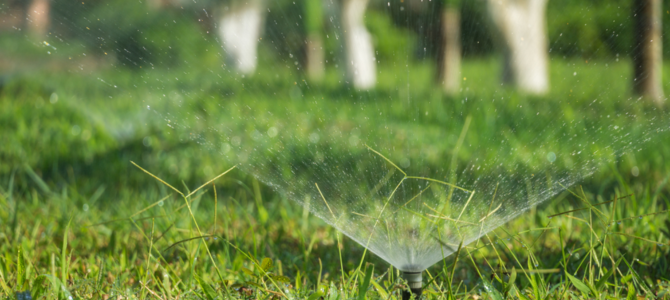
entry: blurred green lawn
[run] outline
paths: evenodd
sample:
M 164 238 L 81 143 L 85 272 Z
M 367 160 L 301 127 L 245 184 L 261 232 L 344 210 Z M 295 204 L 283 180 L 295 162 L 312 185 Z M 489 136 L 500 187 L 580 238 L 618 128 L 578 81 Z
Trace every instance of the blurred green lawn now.
M 78 184 L 92 183 L 92 189 L 102 182 L 119 183 L 135 188 L 148 182 L 138 177 L 127 177 L 128 161 L 133 160 L 174 181 L 201 182 L 215 175 L 213 167 L 226 168 L 236 162 L 221 161 L 222 136 L 208 129 L 225 126 L 238 131 L 249 130 L 249 126 L 262 126 L 296 121 L 304 123 L 307 130 L 291 133 L 306 141 L 311 130 L 327 130 L 334 126 L 347 133 L 356 125 L 358 131 L 373 132 L 380 126 L 396 127 L 396 140 L 414 139 L 430 146 L 429 156 L 421 159 L 432 165 L 448 165 L 449 154 L 467 115 L 474 117 L 468 140 L 473 149 L 488 147 L 495 137 L 511 127 L 519 127 L 514 140 L 521 145 L 533 139 L 542 139 L 560 149 L 565 129 L 554 128 L 549 132 L 538 132 L 544 118 L 556 123 L 592 118 L 596 122 L 604 122 L 600 115 L 613 115 L 603 126 L 614 124 L 622 114 L 663 114 L 665 110 L 634 101 L 630 86 L 630 62 L 626 60 L 585 61 L 553 59 L 551 63 L 551 93 L 546 96 L 525 96 L 499 84 L 499 60 L 492 58 L 465 61 L 463 68 L 462 94 L 454 97 L 444 96 L 433 84 L 433 70 L 429 63 L 414 63 L 413 67 L 381 65 L 379 86 L 371 92 L 356 92 L 340 84 L 339 73 L 333 70 L 323 84 L 310 84 L 290 70 L 277 68 L 241 82 L 224 77 L 223 81 L 210 72 L 190 72 L 176 83 L 166 82 L 167 74 L 182 74 L 184 70 L 125 71 L 117 68 L 102 70 L 94 74 L 56 71 L 19 73 L 5 79 L 0 92 L 0 138 L 5 142 L 0 151 L 3 163 L 0 167 L 0 176 L 5 177 L 28 164 L 51 185 L 67 182 L 68 169 L 83 176 Z M 670 149 L 656 146 L 644 148 L 635 161 L 641 172 L 657 178 L 667 165 L 663 159 Z M 187 126 L 189 130 L 169 130 L 166 114 L 172 113 L 172 122 Z M 421 122 L 417 126 L 408 110 L 420 111 Z M 510 165 L 522 164 L 522 157 L 503 158 Z M 595 111 L 582 109 L 596 99 L 601 103 Z M 304 153 L 294 149 L 291 153 L 299 161 Z M 336 151 L 348 151 L 347 147 L 333 143 Z M 465 162 L 470 158 L 465 150 L 458 158 Z M 665 80 L 665 90 L 670 92 L 670 82 Z M 298 119 L 287 120 L 283 117 L 290 114 Z M 255 118 L 261 120 L 255 123 L 246 121 Z M 158 93 L 154 91 L 156 85 L 162 88 Z M 180 101 L 185 104 L 178 106 L 172 103 Z M 152 110 L 144 109 L 152 104 Z M 162 101 L 166 98 L 177 101 Z

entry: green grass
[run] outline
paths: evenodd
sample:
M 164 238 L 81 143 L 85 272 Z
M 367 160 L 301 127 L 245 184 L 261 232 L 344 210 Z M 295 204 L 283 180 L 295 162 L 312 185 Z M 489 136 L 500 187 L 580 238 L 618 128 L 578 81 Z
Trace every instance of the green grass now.
M 398 272 L 376 258 L 368 256 L 364 268 L 374 268 L 370 287 L 364 288 L 366 270 L 355 271 L 362 253 L 361 247 L 348 239 L 342 239 L 342 261 L 337 250 L 338 233 L 282 197 L 266 199 L 253 179 L 234 180 L 244 175 L 232 172 L 192 193 L 185 186 L 178 192 L 159 183 L 115 201 L 99 202 L 98 198 L 80 194 L 73 185 L 57 190 L 17 192 L 11 186 L 3 187 L 0 203 L 4 208 L 0 216 L 3 223 L 0 268 L 0 285 L 5 296 L 24 290 L 50 298 L 70 294 L 76 298 L 119 296 L 135 298 L 173 297 L 188 298 L 232 297 L 261 299 L 284 294 L 290 298 L 302 299 L 318 293 L 326 298 L 365 296 L 370 299 L 398 298 L 402 287 Z M 595 203 L 615 199 L 598 194 L 591 194 L 578 187 L 560 196 L 551 203 L 486 235 L 480 242 L 464 246 L 461 252 L 428 270 L 425 292 L 431 299 L 448 299 L 449 292 L 458 298 L 484 294 L 493 299 L 512 297 L 536 299 L 575 297 L 580 298 L 624 297 L 631 294 L 668 298 L 668 247 L 667 197 L 640 183 L 630 185 L 622 179 L 605 192 L 619 198 L 605 205 L 590 206 Z M 582 210 L 548 218 L 554 214 L 575 209 Z M 454 282 L 449 291 L 447 282 Z M 340 262 L 345 270 L 341 276 Z
M 428 64 L 416 64 L 410 68 L 385 66 L 380 75 L 380 87 L 369 93 L 354 92 L 339 84 L 335 71 L 321 84 L 309 90 L 298 74 L 283 70 L 279 80 L 270 70 L 241 83 L 214 80 L 195 71 L 176 83 L 165 81 L 159 85 L 173 88 L 166 97 L 193 99 L 181 108 L 180 122 L 187 113 L 207 117 L 188 123 L 190 130 L 167 130 L 164 119 L 142 109 L 147 105 L 159 105 L 150 84 L 130 89 L 134 81 L 167 79 L 166 70 L 131 72 L 116 69 L 99 71 L 97 76 L 43 72 L 26 76 L 18 75 L 5 83 L 0 93 L 0 159 L 0 295 L 15 297 L 15 292 L 30 290 L 35 299 L 39 294 L 50 299 L 71 295 L 75 298 L 127 297 L 136 298 L 220 298 L 265 299 L 287 297 L 297 299 L 398 298 L 403 286 L 397 271 L 370 253 L 363 257 L 363 248 L 307 212 L 304 208 L 261 185 L 250 175 L 234 170 L 187 197 L 182 197 L 233 166 L 218 155 L 220 138 L 206 129 L 223 124 L 241 131 L 250 125 L 234 116 L 265 118 L 268 124 L 285 123 L 281 113 L 298 114 L 309 128 L 355 130 L 349 120 L 360 120 L 358 131 L 376 132 L 381 124 L 397 128 L 397 137 L 433 141 L 431 155 L 420 157 L 426 165 L 449 165 L 451 150 L 469 111 L 474 118 L 466 144 L 476 149 L 494 141 L 500 127 L 522 124 L 531 127 L 517 136 L 519 145 L 534 137 L 533 120 L 523 120 L 535 114 L 554 115 L 556 122 L 589 117 L 589 111 L 580 109 L 597 98 L 604 99 L 597 112 L 613 114 L 634 111 L 650 115 L 665 113 L 648 104 L 628 104 L 630 63 L 607 61 L 589 62 L 557 59 L 552 62 L 552 92 L 546 97 L 529 97 L 498 86 L 495 60 L 466 61 L 462 93 L 458 98 L 448 98 L 430 86 L 432 72 Z M 618 162 L 605 165 L 598 172 L 545 204 L 492 232 L 427 271 L 425 293 L 430 299 L 501 298 L 537 299 L 554 298 L 602 299 L 632 297 L 667 298 L 670 240 L 667 209 L 670 205 L 668 149 L 657 143 L 638 152 L 626 153 Z M 412 125 L 407 108 L 429 112 L 419 125 Z M 176 188 L 178 192 L 131 165 L 132 160 Z M 298 143 L 290 153 L 293 160 L 305 159 L 307 154 Z M 549 143 L 560 143 L 562 131 L 540 136 Z M 504 158 L 512 166 L 524 161 L 521 153 Z M 300 85 L 303 98 L 291 99 L 292 87 Z M 124 88 L 117 89 L 99 82 L 98 77 Z M 467 162 L 471 155 L 464 151 L 456 162 Z M 417 100 L 409 108 L 403 100 L 408 95 Z M 332 150 L 334 154 L 349 150 L 344 146 Z M 315 104 L 308 100 L 323 96 L 324 100 Z M 549 216 L 577 209 L 584 209 L 555 217 Z M 202 135 L 198 140 L 189 136 L 193 131 Z M 332 111 L 340 112 L 332 117 L 320 122 Z M 639 175 L 631 175 L 631 167 L 639 168 Z M 294 133 L 307 139 L 309 131 Z M 380 108 L 386 117 L 374 117 Z M 492 104 L 483 100 L 505 98 Z M 287 85 L 285 75 L 296 80 Z M 266 111 L 279 112 L 268 118 Z

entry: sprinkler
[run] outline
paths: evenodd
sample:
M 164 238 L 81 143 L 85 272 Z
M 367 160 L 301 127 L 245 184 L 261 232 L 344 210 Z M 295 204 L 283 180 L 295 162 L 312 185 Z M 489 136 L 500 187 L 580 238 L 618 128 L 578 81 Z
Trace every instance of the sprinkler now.
M 406 280 L 409 286 L 410 292 L 403 290 L 402 295 L 402 300 L 409 300 L 413 294 L 417 300 L 421 296 L 422 290 L 422 271 L 417 272 L 402 272 L 402 278 Z

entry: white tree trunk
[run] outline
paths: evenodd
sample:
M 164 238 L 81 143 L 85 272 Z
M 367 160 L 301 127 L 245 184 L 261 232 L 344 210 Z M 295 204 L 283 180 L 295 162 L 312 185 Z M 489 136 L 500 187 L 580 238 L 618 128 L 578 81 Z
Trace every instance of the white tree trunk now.
M 663 90 L 662 73 L 663 62 L 662 51 L 662 0 L 635 0 L 633 7 L 634 31 L 633 59 L 634 69 L 633 87 L 636 94 L 643 96 L 655 101 L 659 105 L 665 101 Z
M 50 18 L 50 0 L 32 0 L 27 10 L 27 15 L 28 27 L 31 34 L 37 37 L 42 37 L 46 35 L 49 28 Z
M 324 78 L 325 70 L 324 62 L 325 60 L 322 40 L 320 36 L 314 34 L 308 36 L 306 42 L 306 66 L 307 74 L 310 80 L 316 81 L 320 81 Z
M 364 15 L 368 0 L 344 0 L 342 10 L 342 20 L 345 49 L 347 75 L 357 89 L 369 89 L 375 86 L 376 80 L 376 61 L 371 37 L 364 24 Z
M 505 58 L 503 80 L 516 85 L 522 91 L 534 94 L 544 94 L 549 90 L 548 67 L 548 49 L 546 33 L 546 21 L 545 16 L 547 0 L 488 0 L 488 6 L 491 17 L 500 34 L 505 49 Z
M 222 12 L 219 24 L 218 32 L 221 39 L 222 45 L 227 57 L 228 64 L 232 66 L 236 70 L 243 74 L 253 74 L 257 65 L 257 45 L 260 37 L 263 21 L 263 13 L 261 4 L 257 1 L 248 1 L 237 6 L 225 7 Z
M 455 94 L 459 92 L 461 79 L 461 54 L 460 31 L 460 13 L 458 8 L 449 7 L 442 10 L 441 46 L 438 61 L 438 79 L 441 83 L 444 92 L 448 94 Z

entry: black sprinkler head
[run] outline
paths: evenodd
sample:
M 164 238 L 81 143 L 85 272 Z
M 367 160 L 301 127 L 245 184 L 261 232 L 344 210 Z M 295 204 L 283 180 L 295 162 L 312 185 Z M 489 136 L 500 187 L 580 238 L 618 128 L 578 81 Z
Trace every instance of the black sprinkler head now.
M 402 300 L 410 300 L 413 294 L 416 297 L 413 299 L 419 299 L 422 293 L 422 272 L 402 272 L 402 276 L 407 282 L 409 286 L 409 291 L 405 290 L 402 291 Z

